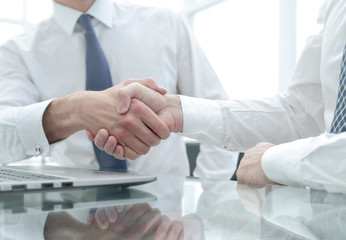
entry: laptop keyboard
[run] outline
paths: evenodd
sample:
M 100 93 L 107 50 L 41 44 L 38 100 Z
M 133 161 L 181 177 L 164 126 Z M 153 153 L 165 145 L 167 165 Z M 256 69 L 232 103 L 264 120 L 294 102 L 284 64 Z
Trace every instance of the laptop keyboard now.
M 27 172 L 19 171 L 11 169 L 0 169 L 0 182 L 19 181 L 41 180 L 51 180 L 64 179 L 64 178 L 53 176 L 42 174 Z

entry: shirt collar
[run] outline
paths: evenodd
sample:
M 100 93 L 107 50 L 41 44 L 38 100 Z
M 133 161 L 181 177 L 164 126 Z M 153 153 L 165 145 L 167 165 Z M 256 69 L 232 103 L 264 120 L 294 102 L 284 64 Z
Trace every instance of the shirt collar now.
M 67 34 L 71 36 L 73 32 L 78 19 L 83 13 L 79 11 L 65 6 L 57 3 L 53 0 L 53 7 L 54 11 L 53 13 L 53 17 L 56 21 Z M 92 6 L 91 6 L 87 12 L 89 14 L 93 17 L 101 22 L 108 27 L 112 29 L 113 13 L 113 9 L 112 0 L 96 0 Z

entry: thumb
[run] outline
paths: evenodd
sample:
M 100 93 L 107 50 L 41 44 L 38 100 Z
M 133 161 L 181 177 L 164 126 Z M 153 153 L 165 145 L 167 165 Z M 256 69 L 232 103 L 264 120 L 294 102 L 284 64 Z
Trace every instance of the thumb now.
M 123 114 L 127 112 L 130 106 L 131 100 L 133 97 L 143 102 L 155 112 L 159 111 L 165 102 L 165 97 L 161 94 L 166 94 L 167 90 L 161 87 L 152 90 L 151 86 L 148 87 L 137 82 L 134 82 L 125 87 L 119 89 L 116 95 L 117 109 L 118 113 Z

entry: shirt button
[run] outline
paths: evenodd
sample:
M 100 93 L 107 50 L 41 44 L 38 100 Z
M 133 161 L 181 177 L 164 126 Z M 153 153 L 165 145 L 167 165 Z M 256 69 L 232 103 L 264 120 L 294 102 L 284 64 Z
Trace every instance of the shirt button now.
M 41 154 L 42 152 L 42 147 L 40 145 L 36 145 L 35 150 L 35 152 L 37 156 Z

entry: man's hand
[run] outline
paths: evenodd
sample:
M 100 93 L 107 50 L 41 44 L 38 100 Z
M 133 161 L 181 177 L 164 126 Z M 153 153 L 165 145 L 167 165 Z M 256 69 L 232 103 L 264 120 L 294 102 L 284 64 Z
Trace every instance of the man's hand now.
M 255 147 L 250 149 L 245 152 L 244 156 L 241 161 L 236 173 L 238 182 L 240 182 L 257 185 L 273 184 L 277 184 L 269 179 L 265 174 L 262 167 L 261 162 L 262 157 L 265 151 L 274 145 L 270 143 L 258 143 Z
M 49 105 L 44 114 L 43 119 L 43 126 L 47 137 L 50 143 L 53 143 L 63 139 L 80 130 L 88 129 L 92 135 L 96 135 L 100 129 L 107 129 L 111 135 L 117 139 L 117 144 L 120 144 L 126 152 L 126 157 L 130 159 L 135 159 L 140 155 L 145 154 L 149 151 L 150 147 L 159 144 L 160 140 L 168 138 L 170 130 L 167 124 L 162 120 L 147 106 L 142 102 L 136 99 L 131 99 L 130 106 L 125 114 L 119 114 L 117 110 L 118 100 L 118 91 L 122 88 L 137 82 L 151 89 L 159 95 L 166 93 L 166 90 L 158 86 L 153 79 L 132 80 L 128 80 L 118 85 L 103 91 L 86 91 L 75 93 L 56 99 Z
M 133 83 L 121 89 L 117 92 L 118 112 L 122 114 L 127 114 L 130 109 L 131 109 L 133 101 L 137 99 L 144 103 L 157 114 L 160 119 L 167 124 L 168 127 L 171 132 L 181 132 L 183 128 L 183 119 L 181 105 L 179 97 L 176 95 L 163 95 L 145 86 L 138 83 Z M 119 143 L 120 139 L 112 135 L 109 129 L 101 129 L 95 137 L 91 132 L 87 131 L 88 138 L 92 141 L 94 141 L 96 146 L 119 159 L 128 158 L 129 151 Z

